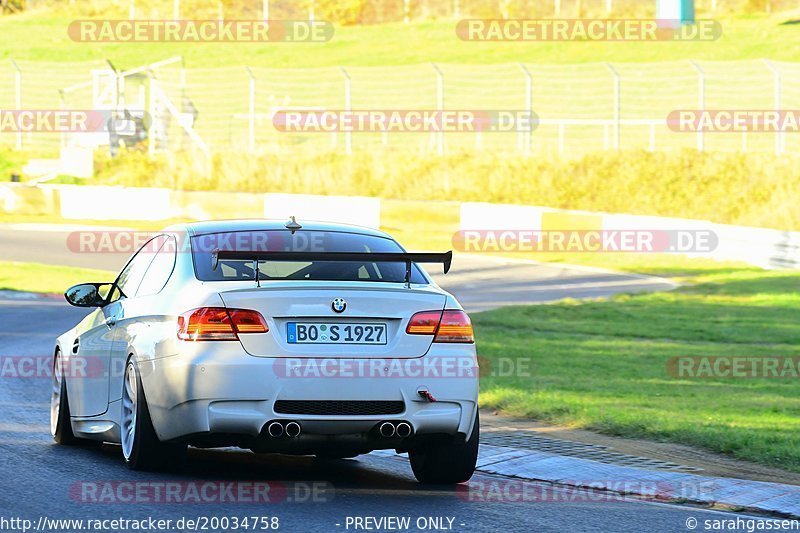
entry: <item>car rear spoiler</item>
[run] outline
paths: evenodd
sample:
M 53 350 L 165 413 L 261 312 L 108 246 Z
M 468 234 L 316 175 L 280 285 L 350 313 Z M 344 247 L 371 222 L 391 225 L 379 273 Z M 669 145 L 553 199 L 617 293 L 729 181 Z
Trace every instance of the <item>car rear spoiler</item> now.
M 339 252 L 297 252 L 275 251 L 228 251 L 215 249 L 212 253 L 212 270 L 216 270 L 221 259 L 237 260 L 250 260 L 254 262 L 254 269 L 256 273 L 256 281 L 258 286 L 258 261 L 309 261 L 332 262 L 398 262 L 405 263 L 405 285 L 410 286 L 412 263 L 442 263 L 445 275 L 449 272 L 452 261 L 452 251 L 441 253 L 401 253 Z

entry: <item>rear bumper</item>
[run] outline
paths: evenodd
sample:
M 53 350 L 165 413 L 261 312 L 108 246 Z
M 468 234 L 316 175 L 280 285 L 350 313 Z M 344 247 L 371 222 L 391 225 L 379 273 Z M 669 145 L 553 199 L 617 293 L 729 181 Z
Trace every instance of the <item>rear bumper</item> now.
M 294 443 L 300 447 L 320 442 L 374 449 L 399 447 L 396 440 L 374 439 L 376 425 L 384 421 L 406 421 L 412 426 L 415 438 L 431 435 L 469 436 L 477 407 L 478 373 L 474 345 L 436 345 L 423 357 L 411 363 L 407 360 L 307 360 L 300 361 L 302 371 L 297 371 L 298 359 L 252 357 L 243 352 L 239 343 L 185 343 L 181 354 L 165 358 L 138 362 L 155 430 L 161 440 L 205 438 L 217 435 L 240 436 L 247 442 L 263 438 L 265 425 L 272 421 L 296 421 L 302 426 L 302 434 Z M 359 401 L 365 402 L 384 401 L 403 402 L 402 412 L 391 414 L 284 414 L 275 411 L 276 400 Z M 422 389 L 429 391 L 437 401 L 431 402 L 417 394 Z M 278 448 L 288 446 L 289 442 L 280 442 Z

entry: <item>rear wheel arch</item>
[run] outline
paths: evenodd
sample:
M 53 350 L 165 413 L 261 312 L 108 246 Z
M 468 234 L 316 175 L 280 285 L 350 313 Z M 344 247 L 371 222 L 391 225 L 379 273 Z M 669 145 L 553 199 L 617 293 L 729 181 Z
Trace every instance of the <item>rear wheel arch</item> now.
M 148 361 L 142 362 L 132 347 L 130 347 L 125 362 L 124 369 L 127 369 L 128 364 L 133 362 L 138 375 L 138 381 L 140 385 L 144 402 L 143 406 L 147 411 L 148 418 L 157 437 L 161 439 L 162 435 L 159 433 L 159 429 L 153 419 L 150 399 L 153 395 L 149 394 L 152 385 L 149 380 L 145 379 L 142 370 L 142 363 L 148 364 Z M 125 379 L 123 373 L 122 386 L 125 387 Z
M 135 389 L 135 400 L 133 404 L 133 419 L 127 420 L 125 414 L 125 391 L 123 391 L 123 400 L 120 429 L 122 439 L 126 437 L 123 433 L 127 431 L 126 425 L 133 425 L 133 439 L 127 444 L 130 446 L 129 455 L 125 453 L 125 446 L 123 442 L 123 457 L 128 467 L 134 470 L 154 470 L 180 459 L 186 452 L 186 444 L 161 442 L 150 417 L 150 411 L 141 374 L 135 355 L 131 353 L 126 360 L 125 370 L 126 374 L 123 380 L 123 387 L 128 385 L 128 369 L 131 368 L 134 373 Z

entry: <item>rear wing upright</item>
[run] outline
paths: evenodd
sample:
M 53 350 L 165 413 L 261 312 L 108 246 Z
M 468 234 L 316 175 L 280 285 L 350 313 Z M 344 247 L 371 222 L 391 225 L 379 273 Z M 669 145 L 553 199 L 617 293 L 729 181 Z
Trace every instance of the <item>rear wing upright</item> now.
M 452 261 L 452 251 L 441 253 L 410 253 L 380 252 L 376 253 L 364 252 L 297 252 L 275 251 L 244 251 L 234 250 L 230 251 L 215 249 L 211 253 L 212 270 L 216 271 L 220 260 L 226 259 L 233 260 L 253 260 L 257 286 L 260 286 L 258 266 L 258 261 L 309 261 L 332 262 L 395 262 L 406 263 L 404 283 L 410 288 L 412 269 L 412 263 L 442 263 L 445 275 L 449 272 Z

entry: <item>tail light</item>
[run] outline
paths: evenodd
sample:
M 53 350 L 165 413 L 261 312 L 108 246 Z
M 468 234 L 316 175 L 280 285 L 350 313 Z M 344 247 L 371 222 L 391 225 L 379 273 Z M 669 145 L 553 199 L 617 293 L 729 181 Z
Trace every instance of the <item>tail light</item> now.
M 406 329 L 406 333 L 420 335 L 431 335 L 435 334 L 442 316 L 442 311 L 425 311 L 414 314 L 411 318 Z
M 178 317 L 178 328 L 177 335 L 179 339 L 193 341 L 234 340 L 238 340 L 238 334 L 257 333 L 267 333 L 269 329 L 264 318 L 259 312 L 251 310 L 233 309 L 214 307 L 203 307 L 184 313 Z
M 446 310 L 442 311 L 425 311 L 414 314 L 411 318 L 406 329 L 406 334 L 425 335 L 435 335 L 433 342 L 450 343 L 474 343 L 474 336 L 471 322 L 466 312 L 459 310 Z
M 458 310 L 444 310 L 434 342 L 467 343 L 473 343 L 474 339 L 473 330 L 470 319 L 464 311 Z

